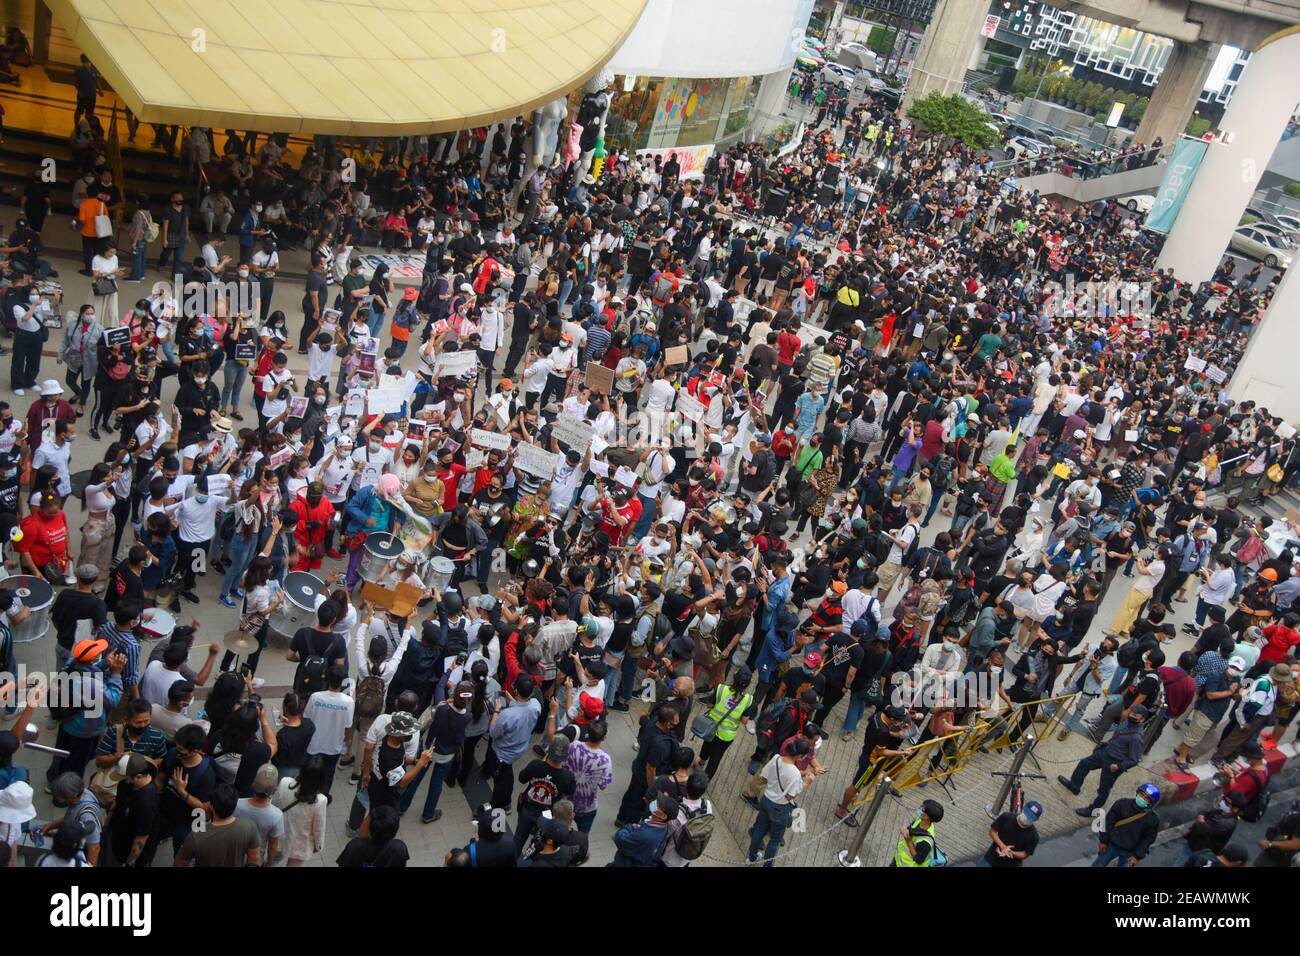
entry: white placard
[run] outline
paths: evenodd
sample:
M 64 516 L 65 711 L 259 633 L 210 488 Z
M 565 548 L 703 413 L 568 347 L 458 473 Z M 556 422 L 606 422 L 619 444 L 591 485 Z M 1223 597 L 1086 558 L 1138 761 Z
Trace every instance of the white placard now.
M 269 457 L 268 470 L 274 470 L 289 462 L 294 453 L 291 447 L 286 446 L 275 452 Z
M 344 407 L 340 404 L 327 407 L 325 414 L 326 429 L 325 433 L 327 437 L 332 437 L 338 434 L 339 428 L 339 421 Z
M 694 422 L 699 422 L 707 410 L 702 402 L 683 391 L 677 394 L 675 409 L 685 418 Z
M 515 466 L 525 472 L 544 479 L 549 479 L 553 476 L 560 456 L 547 451 L 535 445 L 528 443 L 521 443 L 517 446 L 514 460 Z
M 478 365 L 477 354 L 469 349 L 455 352 L 442 352 L 437 357 L 437 373 L 438 377 L 453 376 L 459 376 L 477 369 Z
M 1137 441 L 1139 437 L 1139 431 L 1130 429 L 1124 432 L 1124 440 L 1131 443 Z
M 471 444 L 481 448 L 508 451 L 511 446 L 511 439 L 508 434 L 493 432 L 483 429 L 473 428 L 470 437 Z
M 343 414 L 351 418 L 355 418 L 364 414 L 365 406 L 366 390 L 362 388 L 352 388 L 348 390 L 345 407 Z
M 396 386 L 387 385 L 372 389 L 366 390 L 367 410 L 371 415 L 383 415 L 400 411 L 404 402 L 404 389 L 400 384 Z
M 1205 360 L 1189 354 L 1184 364 L 1184 368 L 1198 373 L 1205 371 L 1207 364 Z
M 594 431 L 591 423 L 582 419 L 566 416 L 561 416 L 552 424 L 552 436 L 558 441 L 576 450 L 581 454 L 585 454 L 592 442 Z
M 614 476 L 616 481 L 628 488 L 632 488 L 636 484 L 637 478 L 636 473 L 622 466 L 618 466 Z
M 466 451 L 464 463 L 467 470 L 473 470 L 483 465 L 487 459 L 487 452 L 480 448 L 471 447 Z
M 221 473 L 209 475 L 207 478 L 207 486 L 209 495 L 220 498 L 224 498 L 228 497 L 232 479 L 229 474 Z
M 1277 429 L 1278 437 L 1284 440 L 1291 439 L 1296 433 L 1296 428 L 1288 422 L 1282 422 Z
M 593 456 L 601 455 L 611 445 L 599 436 L 593 433 L 591 441 L 591 448 Z M 594 469 L 595 462 L 592 463 Z
M 1227 376 L 1227 372 L 1216 365 L 1209 365 L 1206 371 L 1207 376 L 1216 384 L 1220 384 L 1226 380 Z
M 610 468 L 608 462 L 593 460 L 590 465 L 590 469 L 594 475 L 604 478 L 609 478 Z

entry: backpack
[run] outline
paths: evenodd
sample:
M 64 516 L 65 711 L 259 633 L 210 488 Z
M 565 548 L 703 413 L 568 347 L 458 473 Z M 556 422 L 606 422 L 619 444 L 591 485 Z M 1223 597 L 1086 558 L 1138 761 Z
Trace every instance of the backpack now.
M 373 671 L 360 680 L 355 691 L 355 713 L 358 718 L 374 718 L 383 713 L 385 700 L 385 684 L 380 672 Z
M 673 291 L 673 281 L 671 276 L 666 273 L 661 273 L 656 280 L 653 291 L 653 298 L 663 300 L 669 299 Z
M 1256 793 L 1248 803 L 1242 809 L 1239 815 L 1241 819 L 1247 822 L 1257 822 L 1262 819 L 1270 803 L 1271 796 L 1267 790 L 1268 780 L 1261 780 L 1258 774 L 1248 769 L 1246 773 L 1250 774 L 1259 785 Z
M 807 370 L 811 356 L 811 348 L 805 348 L 795 357 L 792 367 L 792 371 L 796 376 L 803 377 Z
M 902 559 L 902 565 L 907 568 L 913 567 L 919 548 L 920 536 L 919 532 L 920 528 L 911 522 L 903 527 L 913 527 L 915 534 L 911 541 L 904 552 Z
M 308 648 L 311 653 L 300 661 L 294 677 L 294 692 L 308 698 L 312 693 L 326 689 L 325 676 L 329 666 L 329 660 L 322 654 L 329 652 L 316 653 L 312 644 L 321 632 L 313 631 L 312 636 L 308 641 Z
M 714 825 L 714 814 L 705 809 L 710 805 L 705 803 L 696 811 L 685 810 L 688 819 L 674 834 L 673 845 L 677 855 L 686 860 L 697 860 L 703 853 L 711 838 Z
M 760 713 L 755 726 L 760 748 L 769 749 L 776 743 L 773 739 L 776 727 L 782 715 L 789 709 L 790 701 L 785 699 L 772 702 Z

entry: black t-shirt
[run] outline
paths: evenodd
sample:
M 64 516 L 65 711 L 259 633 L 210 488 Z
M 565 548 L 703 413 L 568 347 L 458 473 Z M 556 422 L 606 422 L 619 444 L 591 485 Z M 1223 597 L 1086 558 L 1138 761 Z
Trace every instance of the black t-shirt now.
M 159 775 L 166 783 L 160 797 L 160 807 L 163 819 L 169 821 L 192 820 L 192 810 L 187 801 L 181 799 L 172 781 L 173 772 L 180 767 L 187 789 L 187 794 L 202 802 L 209 801 L 216 784 L 216 773 L 211 760 L 205 756 L 195 767 L 185 767 L 173 748 L 164 758 L 159 769 Z
M 300 664 L 309 657 L 316 656 L 324 657 L 328 664 L 341 658 L 346 659 L 346 647 L 342 636 L 332 632 L 328 633 L 320 631 L 312 627 L 299 628 L 292 638 L 290 647 L 298 656 Z
M 1020 826 L 1011 812 L 1004 812 L 993 821 L 992 827 L 1003 842 L 1013 851 L 1027 851 L 1031 857 L 1039 841 L 1039 837 L 1036 827 L 1032 826 L 1027 828 Z M 996 844 L 991 843 L 984 856 L 985 861 L 992 867 L 1017 867 L 1023 865 L 1023 860 L 1004 857 L 998 854 Z
M 527 812 L 534 816 L 539 816 L 542 812 L 551 808 L 556 801 L 571 798 L 576 786 L 576 780 L 573 773 L 566 768 L 555 768 L 541 759 L 534 759 L 519 773 L 519 781 L 523 786 L 520 805 L 521 812 Z
M 322 310 L 329 306 L 328 293 L 328 284 L 324 273 L 313 270 L 308 273 L 305 289 L 304 300 L 304 312 L 310 304 L 310 296 L 312 292 L 317 293 L 317 303 Z
M 150 837 L 139 861 L 147 865 L 152 856 L 151 844 L 156 841 L 160 816 L 160 803 L 161 795 L 156 786 L 150 784 L 138 789 L 125 779 L 118 786 L 111 826 L 109 828 L 109 839 L 115 861 L 120 865 L 124 865 L 129 856 L 132 845 L 139 836 Z
M 842 690 L 845 685 L 849 668 L 860 668 L 864 653 L 864 647 L 843 631 L 830 636 L 823 656 L 826 663 L 821 672 L 826 681 L 827 686 Z
M 611 653 L 616 654 L 625 651 L 631 636 L 635 631 L 635 621 L 616 621 L 611 635 L 604 648 Z
M 513 867 L 517 865 L 517 855 L 513 839 L 507 834 L 495 840 L 477 840 L 463 849 L 470 855 L 472 866 L 478 868 L 492 868 Z
M 276 734 L 278 749 L 272 763 L 278 768 L 301 768 L 306 760 L 308 746 L 315 732 L 314 722 L 304 718 L 299 726 L 283 726 Z
M 101 625 L 105 623 L 107 615 L 106 603 L 93 593 L 86 593 L 71 588 L 60 592 L 51 609 L 51 617 L 56 627 L 56 639 L 59 646 L 69 650 L 73 647 L 78 622 L 85 620 L 91 621 L 91 633 L 97 633 Z
M 350 840 L 336 860 L 337 865 L 341 867 L 405 867 L 409 857 L 409 852 L 404 842 L 399 839 L 392 839 L 380 845 L 369 838 L 356 837 Z

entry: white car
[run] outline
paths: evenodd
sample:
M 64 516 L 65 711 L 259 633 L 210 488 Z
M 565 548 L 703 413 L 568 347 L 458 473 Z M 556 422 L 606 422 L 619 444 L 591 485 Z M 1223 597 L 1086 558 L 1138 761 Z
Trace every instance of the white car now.
M 826 83 L 835 84 L 847 89 L 852 87 L 856 75 L 854 70 L 844 65 L 833 63 L 827 63 L 822 67 L 821 74 L 822 81 Z
M 1233 233 L 1229 245 L 1230 249 L 1262 262 L 1266 267 L 1284 270 L 1291 266 L 1293 249 L 1287 247 L 1279 236 L 1258 229 L 1252 224 L 1238 227 Z
M 1300 234 L 1300 216 L 1289 214 L 1280 214 L 1274 217 L 1277 222 L 1285 228 L 1293 233 Z
M 1013 136 L 1007 143 L 1006 150 L 1015 160 L 1036 159 L 1042 156 L 1047 150 L 1047 145 L 1037 140 L 1021 136 Z
M 1136 212 L 1149 213 L 1154 203 L 1154 196 L 1142 193 L 1120 198 L 1116 201 L 1132 212 Z

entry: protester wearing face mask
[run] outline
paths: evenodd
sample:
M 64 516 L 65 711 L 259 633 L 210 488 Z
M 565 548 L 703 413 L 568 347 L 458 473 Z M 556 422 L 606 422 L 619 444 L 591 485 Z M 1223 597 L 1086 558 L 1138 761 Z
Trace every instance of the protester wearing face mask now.
M 232 481 L 229 497 L 219 498 L 208 494 L 208 480 L 206 475 L 198 475 L 193 484 L 194 494 L 178 503 L 175 508 L 175 517 L 179 523 L 178 536 L 180 543 L 178 558 L 184 571 L 184 579 L 181 595 L 192 603 L 200 603 L 194 589 L 197 575 L 206 572 L 206 554 L 215 532 L 215 517 L 219 510 L 235 501 L 235 487 Z M 221 473 L 227 473 L 232 463 L 227 462 Z
M 56 360 L 67 367 L 66 382 L 72 392 L 78 414 L 84 414 L 87 397 L 95 380 L 98 363 L 98 347 L 103 335 L 103 329 L 97 320 L 95 308 L 91 305 L 83 305 L 75 321 L 68 322 L 65 327 L 62 345 Z
M 221 395 L 215 383 L 211 382 L 207 363 L 201 362 L 194 365 L 192 378 L 181 386 L 177 393 L 175 405 L 181 416 L 179 443 L 183 447 L 200 440 L 212 431 L 214 418 L 218 416 L 221 405 Z
M 990 847 L 976 865 L 982 867 L 1020 867 L 1034 852 L 1039 842 L 1039 836 L 1036 825 L 1043 812 L 1043 806 L 1037 801 L 1028 801 L 1018 814 L 1003 812 L 991 824 L 988 831 L 991 841 Z
M 262 202 L 251 203 L 241 219 L 239 235 L 239 266 L 245 266 L 251 262 L 254 254 L 254 248 L 269 231 L 261 224 Z M 241 276 L 245 276 L 247 272 L 241 269 Z

